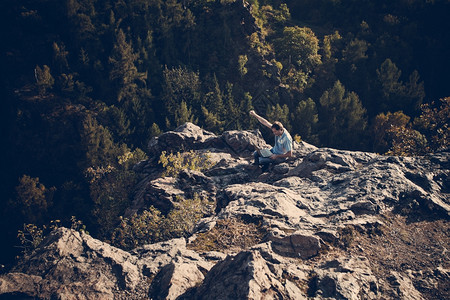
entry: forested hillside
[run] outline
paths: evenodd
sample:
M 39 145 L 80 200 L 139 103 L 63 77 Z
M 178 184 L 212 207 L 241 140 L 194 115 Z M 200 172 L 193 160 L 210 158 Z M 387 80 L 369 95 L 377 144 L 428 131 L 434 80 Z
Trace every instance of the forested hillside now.
M 189 121 L 217 134 L 227 130 L 259 128 L 247 113 L 252 109 L 271 120 L 280 120 L 293 135 L 314 145 L 398 155 L 418 155 L 448 147 L 450 103 L 449 25 L 447 21 L 450 4 L 447 0 L 346 1 L 332 0 L 260 0 L 246 1 L 220 0 L 3 0 L 1 4 L 1 57 L 0 83 L 3 141 L 1 150 L 2 240 L 8 245 L 21 244 L 16 239 L 18 229 L 32 234 L 53 222 L 76 226 L 81 219 L 92 235 L 105 240 L 110 239 L 132 197 L 137 178 L 131 166 L 146 157 L 146 145 L 151 138 Z M 15 253 L 9 246 L 3 249 L 10 258 Z M 270 132 L 260 128 L 270 141 Z

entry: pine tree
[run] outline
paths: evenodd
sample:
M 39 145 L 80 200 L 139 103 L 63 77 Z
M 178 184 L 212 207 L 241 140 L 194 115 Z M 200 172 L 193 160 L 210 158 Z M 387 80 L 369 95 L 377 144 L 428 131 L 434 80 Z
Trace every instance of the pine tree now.
M 322 130 L 320 134 L 320 138 L 323 144 L 330 147 L 347 148 L 352 148 L 358 146 L 363 136 L 364 131 L 367 125 L 366 112 L 361 103 L 357 94 L 353 92 L 346 92 L 345 87 L 337 80 L 332 88 L 324 92 L 320 99 L 321 111 L 319 116 L 321 123 Z
M 68 70 L 68 66 L 69 68 L 67 57 L 69 52 L 65 50 L 65 45 L 62 43 L 59 44 L 55 42 L 53 44 L 53 64 L 57 69 L 59 73 L 62 73 Z
M 151 129 L 150 128 L 150 133 L 151 137 L 158 137 L 162 132 L 159 127 L 156 123 L 153 123 Z
M 112 135 L 118 140 L 124 139 L 132 133 L 132 131 L 130 128 L 130 121 L 128 117 L 122 108 L 118 108 L 117 106 L 113 105 L 112 106 L 106 107 L 99 116 L 102 123 L 110 130 Z
M 239 121 L 239 108 L 236 103 L 234 99 L 233 92 L 233 86 L 234 85 L 229 82 L 227 82 L 226 87 L 226 91 L 224 97 L 225 101 L 225 105 L 226 117 L 224 118 L 226 126 L 225 130 L 237 129 L 241 129 L 241 127 Z
M 318 143 L 317 127 L 318 119 L 318 113 L 315 102 L 310 98 L 306 99 L 299 102 L 292 117 L 294 126 L 294 132 L 298 133 L 301 137 L 303 141 L 304 140 L 311 143 L 316 144 Z
M 220 88 L 216 75 L 214 74 L 209 90 L 204 97 L 205 99 L 201 109 L 206 121 L 206 116 L 208 119 L 208 123 L 207 127 L 214 128 L 215 132 L 219 132 L 219 129 L 223 129 L 222 125 L 224 124 L 223 120 L 228 116 L 225 110 L 223 98 L 223 94 Z M 220 126 L 217 124 L 221 124 Z
M 267 112 L 267 118 L 272 121 L 280 121 L 283 125 L 288 131 L 291 131 L 291 125 L 289 119 L 290 119 L 289 110 L 288 106 L 285 103 L 282 107 L 278 104 L 274 105 L 276 106 L 269 106 Z
M 240 112 L 240 118 L 239 118 L 241 126 L 244 128 L 250 128 L 254 127 L 257 123 L 257 121 L 249 116 L 249 112 L 254 109 L 252 102 L 252 97 L 250 93 L 246 92 L 245 92 L 239 106 Z
M 177 127 L 187 122 L 197 123 L 197 120 L 194 120 L 194 116 L 193 116 L 191 108 L 188 108 L 186 102 L 182 101 L 180 105 L 175 112 L 175 122 Z
M 368 44 L 365 40 L 360 40 L 356 38 L 350 41 L 345 48 L 342 53 L 343 57 L 343 60 L 348 62 L 351 63 L 356 63 L 361 60 L 367 59 L 368 57 L 366 53 L 368 49 Z
M 178 110 L 183 101 L 187 107 L 188 106 L 196 113 L 201 111 L 201 99 L 200 95 L 201 89 L 201 84 L 198 72 L 191 71 L 184 67 L 180 67 L 169 69 L 166 67 L 163 73 L 164 82 L 163 87 L 163 94 L 162 96 L 169 114 L 174 117 L 176 110 Z
M 411 106 L 412 106 L 414 110 L 418 110 L 420 107 L 425 96 L 424 86 L 424 82 L 419 82 L 420 77 L 418 71 L 414 70 L 409 77 L 409 81 L 406 84 L 405 89 L 406 107 Z
M 111 66 L 111 70 L 109 76 L 110 80 L 117 82 L 118 87 L 117 94 L 117 101 L 120 102 L 125 98 L 133 98 L 137 92 L 137 82 L 145 80 L 146 75 L 142 73 L 139 73 L 135 64 L 139 54 L 134 53 L 132 46 L 126 40 L 124 32 L 120 29 L 117 34 L 116 41 L 109 60 Z
M 116 159 L 119 154 L 119 148 L 113 141 L 112 137 L 108 129 L 98 123 L 98 122 L 93 116 L 88 114 L 82 124 L 81 144 L 85 152 L 85 160 L 81 164 L 81 166 L 84 170 L 88 167 L 106 166 L 110 165 L 113 166 L 117 163 Z
M 151 101 L 152 97 L 149 90 L 144 88 L 138 88 L 136 96 L 130 99 L 123 104 L 123 107 L 125 111 L 127 116 L 130 120 L 130 126 L 131 130 L 129 139 L 126 141 L 133 145 L 141 145 L 143 141 L 148 140 L 146 139 L 150 138 L 150 133 L 149 129 L 150 125 L 154 119 L 153 116 L 153 112 L 151 106 Z
M 202 112 L 204 120 L 205 125 L 205 129 L 206 129 L 215 133 L 221 133 L 223 130 L 223 126 L 225 122 L 220 120 L 218 116 L 212 112 L 209 112 L 203 105 L 202 107 Z
M 311 92 L 311 96 L 315 98 L 319 98 L 326 89 L 334 83 L 337 79 L 336 75 L 337 73 L 336 68 L 339 61 L 337 57 L 340 55 L 340 50 L 339 46 L 342 42 L 342 38 L 337 30 L 335 33 L 330 35 L 326 35 L 323 40 L 323 45 L 321 49 L 321 53 L 323 62 L 322 64 L 318 65 L 314 72 L 313 78 L 314 86 Z
M 220 117 L 223 118 L 226 114 L 226 113 L 223 100 L 223 94 L 220 88 L 219 83 L 215 74 L 214 73 L 213 81 L 213 85 L 212 98 L 209 99 L 209 104 L 211 108 L 214 112 L 216 114 Z
M 390 59 L 386 59 L 377 70 L 377 74 L 380 85 L 381 83 L 382 95 L 382 110 L 404 110 L 409 114 L 414 114 L 420 107 L 420 105 L 425 97 L 424 86 L 423 82 L 419 82 L 419 74 L 416 70 L 411 73 L 409 77 L 409 81 L 405 84 L 401 81 L 401 71 Z
M 391 99 L 403 92 L 403 85 L 400 79 L 402 73 L 394 63 L 389 59 L 386 59 L 381 65 L 379 69 L 377 69 L 377 73 L 378 79 L 381 84 L 382 88 L 383 97 L 385 100 L 383 110 L 387 110 L 388 107 L 392 109 L 393 108 L 396 110 L 397 106 L 394 107 L 393 103 L 389 103 Z

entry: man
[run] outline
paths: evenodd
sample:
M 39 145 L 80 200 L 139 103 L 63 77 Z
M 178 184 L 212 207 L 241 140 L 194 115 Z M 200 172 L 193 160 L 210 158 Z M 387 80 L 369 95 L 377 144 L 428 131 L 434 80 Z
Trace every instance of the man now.
M 253 153 L 255 160 L 254 164 L 259 165 L 263 165 L 262 170 L 265 171 L 268 169 L 270 163 L 279 163 L 285 160 L 289 157 L 292 157 L 292 138 L 288 131 L 285 129 L 281 123 L 277 121 L 273 123 L 273 124 L 257 114 L 254 110 L 250 110 L 250 115 L 254 117 L 263 125 L 269 128 L 271 128 L 272 132 L 275 136 L 275 145 L 270 150 L 273 154 L 268 157 L 262 157 L 258 150 Z

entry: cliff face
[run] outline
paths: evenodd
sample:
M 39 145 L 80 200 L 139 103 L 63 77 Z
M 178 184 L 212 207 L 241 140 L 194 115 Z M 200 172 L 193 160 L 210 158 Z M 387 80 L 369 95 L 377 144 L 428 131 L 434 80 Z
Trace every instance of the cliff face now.
M 449 218 L 450 208 L 449 151 L 413 158 L 380 156 L 372 153 L 355 152 L 315 147 L 306 143 L 296 143 L 293 158 L 286 162 L 272 167 L 266 174 L 251 165 L 251 151 L 266 144 L 258 132 L 229 131 L 219 137 L 188 123 L 174 131 L 165 133 L 149 143 L 150 160 L 139 164 L 135 168 L 142 176 L 133 204 L 126 213 L 130 215 L 152 204 L 162 210 L 171 210 L 171 203 L 177 195 L 190 197 L 196 192 L 216 203 L 215 213 L 199 221 L 192 236 L 144 246 L 128 252 L 118 249 L 84 234 L 65 228 L 56 229 L 30 256 L 25 258 L 8 273 L 0 276 L 0 293 L 4 296 L 68 299 L 322 299 L 439 299 L 450 298 L 450 267 L 447 250 L 450 241 Z M 185 170 L 176 178 L 159 178 L 160 171 L 156 165 L 160 152 L 180 149 L 207 152 L 213 163 L 212 169 L 202 172 Z M 216 241 L 230 240 L 234 247 L 217 247 L 209 245 L 214 236 Z M 250 240 L 254 234 L 253 243 L 238 243 L 239 238 Z

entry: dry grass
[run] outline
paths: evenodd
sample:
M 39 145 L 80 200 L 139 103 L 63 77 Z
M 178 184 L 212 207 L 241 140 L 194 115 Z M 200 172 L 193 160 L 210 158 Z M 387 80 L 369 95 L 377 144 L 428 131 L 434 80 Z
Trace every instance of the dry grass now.
M 351 254 L 363 255 L 367 257 L 371 263 L 373 273 L 377 278 L 386 279 L 392 270 L 405 274 L 409 273 L 413 275 L 413 285 L 428 299 L 450 299 L 450 283 L 448 279 L 436 273 L 439 267 L 446 269 L 450 268 L 450 263 L 448 249 L 450 245 L 450 229 L 448 220 L 436 219 L 417 219 L 413 221 L 404 216 L 389 214 L 384 216 L 384 225 L 381 232 L 362 232 L 355 231 L 352 242 L 347 249 Z
M 198 234 L 197 238 L 192 243 L 188 245 L 188 248 L 197 251 L 211 251 L 234 252 L 240 251 L 248 248 L 261 242 L 266 232 L 265 232 L 261 226 L 251 223 L 246 223 L 238 219 L 231 218 L 229 219 L 218 220 L 216 226 L 211 230 L 207 232 Z

